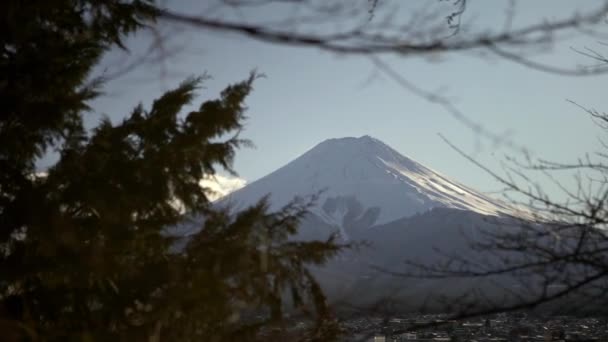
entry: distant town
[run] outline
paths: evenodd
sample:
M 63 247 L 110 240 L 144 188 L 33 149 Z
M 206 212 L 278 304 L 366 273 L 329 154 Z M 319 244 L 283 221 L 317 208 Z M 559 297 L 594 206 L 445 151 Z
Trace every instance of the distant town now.
M 342 326 L 345 333 L 343 341 L 398 342 L 406 341 L 410 342 L 419 341 L 460 341 L 465 342 L 472 341 L 487 342 L 512 341 L 516 342 L 537 341 L 608 341 L 608 318 L 589 317 L 583 318 L 564 316 L 541 317 L 528 315 L 524 313 L 514 313 L 510 314 L 500 314 L 489 317 L 466 320 L 451 321 L 446 319 L 447 315 L 413 315 L 401 318 L 380 318 L 364 317 L 343 321 Z

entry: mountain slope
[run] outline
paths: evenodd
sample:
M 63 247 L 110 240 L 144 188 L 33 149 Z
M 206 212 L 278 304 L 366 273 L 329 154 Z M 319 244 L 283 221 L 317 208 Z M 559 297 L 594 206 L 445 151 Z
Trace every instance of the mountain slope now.
M 470 303 L 482 308 L 497 301 L 502 304 L 514 303 L 544 291 L 536 275 L 532 276 L 515 271 L 483 277 L 420 278 L 403 276 L 403 272 L 419 272 L 407 262 L 419 265 L 457 265 L 457 260 L 471 260 L 483 270 L 489 267 L 499 269 L 527 256 L 524 250 L 507 251 L 499 249 L 472 248 L 477 242 L 492 243 L 491 237 L 510 232 L 515 239 L 522 226 L 548 230 L 553 228 L 526 218 L 531 217 L 527 211 L 515 210 L 507 205 L 456 182 L 402 155 L 378 140 L 367 136 L 357 138 L 346 138 L 326 140 L 278 170 L 223 198 L 219 203 L 233 205 L 235 209 L 255 203 L 265 195 L 270 195 L 270 203 L 276 209 L 286 204 L 296 196 L 309 196 L 323 190 L 316 206 L 302 222 L 296 239 L 311 240 L 325 240 L 330 233 L 339 230 L 347 241 L 366 242 L 362 247 L 345 251 L 323 266 L 312 270 L 333 303 L 355 304 L 363 307 L 387 300 L 401 308 L 419 309 L 429 307 L 441 311 L 455 303 L 467 308 Z M 547 248 L 555 248 L 549 238 Z
M 344 234 L 347 226 L 350 230 L 354 227 L 364 228 L 425 212 L 435 207 L 467 210 L 481 214 L 498 216 L 511 214 L 512 210 L 506 205 L 454 181 L 400 154 L 382 142 L 369 136 L 364 136 L 359 138 L 352 137 L 326 140 L 278 170 L 254 182 L 222 199 L 221 203 L 228 203 L 238 208 L 252 204 L 265 195 L 270 194 L 270 202 L 275 209 L 286 204 L 296 196 L 306 197 L 321 192 L 317 205 L 312 211 L 325 222 L 342 230 Z

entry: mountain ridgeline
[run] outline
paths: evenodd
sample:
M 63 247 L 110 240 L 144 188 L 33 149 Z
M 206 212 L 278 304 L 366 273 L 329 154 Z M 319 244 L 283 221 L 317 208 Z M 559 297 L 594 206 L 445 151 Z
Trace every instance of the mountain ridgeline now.
M 474 212 L 483 215 L 499 216 L 513 214 L 513 209 L 507 205 L 460 184 L 400 154 L 382 142 L 369 136 L 365 136 L 358 138 L 343 138 L 326 140 L 283 167 L 231 194 L 221 201 L 237 208 L 251 205 L 265 195 L 269 195 L 271 205 L 276 209 L 286 204 L 296 196 L 305 197 L 320 194 L 315 208 L 311 211 L 329 225 L 338 227 L 347 239 L 349 229 L 364 229 L 426 212 L 433 208 L 450 208 Z
M 381 305 L 389 305 L 392 311 L 452 311 L 483 312 L 499 306 L 506 307 L 519 304 L 561 289 L 569 279 L 584 270 L 574 266 L 541 270 L 493 272 L 510 268 L 514 263 L 530 261 L 533 256 L 524 249 L 505 250 L 492 244 L 507 236 L 502 242 L 516 243 L 521 238 L 530 238 L 528 232 L 534 231 L 546 237 L 554 236 L 553 228 L 556 223 L 540 222 L 529 209 L 516 207 L 478 192 L 404 156 L 375 138 L 365 136 L 357 138 L 350 137 L 323 141 L 288 164 L 215 202 L 218 207 L 228 207 L 234 213 L 253 205 L 266 196 L 271 210 L 279 210 L 296 198 L 315 199 L 307 215 L 300 223 L 296 239 L 302 241 L 326 240 L 333 235 L 356 247 L 342 252 L 322 267 L 314 267 L 313 271 L 333 305 L 339 308 L 377 308 Z M 200 229 L 200 220 L 194 218 L 175 228 L 174 232 L 185 237 Z M 539 250 L 559 244 L 567 249 L 576 243 L 576 239 L 558 238 L 538 242 Z M 471 266 L 474 271 L 490 271 L 488 276 L 461 275 L 462 269 Z M 580 301 L 580 297 L 560 296 L 559 305 Z
M 344 253 L 324 267 L 316 270 L 317 275 L 332 299 L 337 302 L 352 301 L 371 303 L 388 295 L 406 301 L 409 306 L 428 305 L 428 298 L 437 294 L 459 296 L 470 290 L 471 282 L 463 279 L 446 282 L 395 276 L 392 271 L 399 273 L 405 270 L 405 261 L 429 264 L 441 262 L 446 253 L 458 253 L 471 256 L 471 241 L 477 238 L 479 229 L 502 229 L 519 221 L 520 212 L 506 203 L 483 194 L 457 182 L 401 154 L 377 139 L 368 136 L 328 139 L 279 169 L 221 199 L 217 205 L 230 207 L 237 211 L 255 203 L 266 195 L 272 209 L 279 209 L 297 197 L 306 199 L 317 195 L 315 204 L 299 229 L 298 238 L 304 240 L 323 240 L 336 233 L 344 242 L 363 243 L 360 247 Z M 489 284 L 490 292 L 499 291 Z

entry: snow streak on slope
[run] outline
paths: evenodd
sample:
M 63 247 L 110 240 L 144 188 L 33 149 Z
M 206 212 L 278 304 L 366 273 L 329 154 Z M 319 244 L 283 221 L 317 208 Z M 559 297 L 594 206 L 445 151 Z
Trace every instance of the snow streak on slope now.
M 210 201 L 215 201 L 229 194 L 230 193 L 243 187 L 246 185 L 246 180 L 237 177 L 227 176 L 217 174 L 215 175 L 208 175 L 204 177 L 200 182 L 199 180 L 199 185 L 207 190 L 207 196 Z
M 343 228 L 347 226 L 369 226 L 390 221 L 423 212 L 435 207 L 443 207 L 474 211 L 486 215 L 510 214 L 512 211 L 507 205 L 464 186 L 400 154 L 380 141 L 368 136 L 357 138 L 346 138 L 326 140 L 283 167 L 231 194 L 221 201 L 238 207 L 252 204 L 268 193 L 273 209 L 281 207 L 297 196 L 307 196 L 323 191 L 317 207 L 312 211 L 328 223 Z

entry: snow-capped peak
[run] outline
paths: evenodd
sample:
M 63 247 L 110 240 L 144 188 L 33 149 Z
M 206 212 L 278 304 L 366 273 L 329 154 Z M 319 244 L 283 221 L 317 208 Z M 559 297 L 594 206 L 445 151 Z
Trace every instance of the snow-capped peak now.
M 243 206 L 252 204 L 268 193 L 272 207 L 276 209 L 286 204 L 296 196 L 304 197 L 321 192 L 317 207 L 312 211 L 327 222 L 342 228 L 346 226 L 369 226 L 390 221 L 424 212 L 435 207 L 444 207 L 468 210 L 487 215 L 510 214 L 511 210 L 507 205 L 464 186 L 402 155 L 379 140 L 366 135 L 358 138 L 350 137 L 325 140 L 288 164 L 266 176 L 229 195 L 225 200 L 233 205 Z

